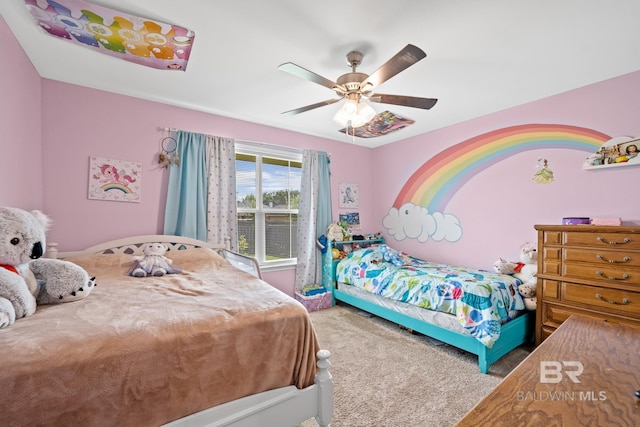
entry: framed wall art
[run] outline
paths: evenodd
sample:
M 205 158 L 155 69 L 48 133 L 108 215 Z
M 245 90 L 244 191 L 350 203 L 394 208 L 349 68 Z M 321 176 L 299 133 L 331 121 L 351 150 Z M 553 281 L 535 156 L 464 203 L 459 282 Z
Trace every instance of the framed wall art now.
M 350 230 L 356 229 L 360 229 L 360 223 L 359 212 L 351 212 L 347 213 L 340 213 L 339 216 L 339 220 L 340 222 L 345 221 L 347 224 Z
M 130 202 L 140 202 L 142 171 L 142 164 L 137 162 L 120 160 L 91 156 L 89 168 L 88 199 Z
M 340 193 L 339 208 L 354 208 L 358 207 L 359 193 L 359 186 L 355 184 L 340 183 Z

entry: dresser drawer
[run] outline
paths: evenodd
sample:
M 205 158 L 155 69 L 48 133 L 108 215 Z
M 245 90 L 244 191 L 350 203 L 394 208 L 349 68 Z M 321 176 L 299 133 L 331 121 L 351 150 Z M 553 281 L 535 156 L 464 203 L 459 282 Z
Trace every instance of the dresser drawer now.
M 564 262 L 586 262 L 598 265 L 605 265 L 617 266 L 623 269 L 627 266 L 640 267 L 640 252 L 618 251 L 605 248 L 603 250 L 595 249 L 564 248 L 562 257 Z
M 569 231 L 564 233 L 564 240 L 563 244 L 566 246 L 586 246 L 594 248 L 612 248 L 624 250 L 640 250 L 640 234 L 636 233 L 619 233 L 597 232 L 573 232 Z
M 563 283 L 563 287 L 562 298 L 563 302 L 569 302 L 582 304 L 608 311 L 616 311 L 635 316 L 640 317 L 640 293 L 615 289 L 567 283 Z
M 539 261 L 541 261 L 541 268 L 539 268 L 539 272 L 546 274 L 559 275 L 562 273 L 560 268 L 562 260 L 562 249 L 559 247 L 543 247 L 539 254 Z
M 606 282 L 611 284 L 628 285 L 640 285 L 640 268 L 617 265 L 612 265 L 607 263 L 600 266 L 591 264 L 565 263 L 562 266 L 562 274 L 564 277 L 585 279 Z
M 587 309 L 583 309 L 553 304 L 546 304 L 543 311 L 542 322 L 543 335 L 541 341 L 571 316 L 575 314 L 605 320 L 614 323 L 622 323 L 636 327 L 640 327 L 640 322 L 636 319 L 627 317 L 620 315 L 611 314 L 600 311 L 595 311 Z

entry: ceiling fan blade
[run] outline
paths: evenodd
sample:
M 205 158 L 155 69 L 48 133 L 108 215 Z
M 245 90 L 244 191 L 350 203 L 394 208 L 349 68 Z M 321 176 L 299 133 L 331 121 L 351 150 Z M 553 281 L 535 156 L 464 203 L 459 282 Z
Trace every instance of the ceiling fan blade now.
M 369 101 L 374 102 L 404 106 L 412 107 L 414 108 L 429 109 L 433 107 L 436 103 L 438 99 L 425 98 L 406 96 L 395 95 L 381 94 L 376 93 L 369 96 Z
M 295 64 L 290 62 L 281 64 L 278 68 L 279 70 L 284 71 L 293 75 L 313 82 L 326 87 L 333 90 L 338 89 L 346 90 L 345 88 L 330 80 Z
M 333 104 L 341 100 L 343 98 L 335 98 L 337 99 L 333 99 L 327 100 L 313 104 L 302 107 L 292 110 L 287 111 L 282 113 L 284 115 L 295 115 L 301 113 L 320 107 Z
M 360 84 L 360 89 L 365 90 L 365 89 L 370 90 L 378 86 L 405 69 L 426 57 L 426 53 L 414 45 L 409 44 L 379 68 Z M 365 87 L 370 84 L 370 88 Z

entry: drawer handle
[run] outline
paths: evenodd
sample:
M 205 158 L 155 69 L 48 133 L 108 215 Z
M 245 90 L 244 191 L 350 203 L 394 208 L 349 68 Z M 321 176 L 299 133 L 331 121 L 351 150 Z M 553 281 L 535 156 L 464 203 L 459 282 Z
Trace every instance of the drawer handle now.
M 626 256 L 621 260 L 606 259 L 603 255 L 598 254 L 598 255 L 595 256 L 599 259 L 609 263 L 626 263 L 631 261 L 631 258 L 627 256 Z
M 598 276 L 604 277 L 610 280 L 626 280 L 630 278 L 632 276 L 628 275 L 630 274 L 624 273 L 622 278 L 620 278 L 609 276 L 604 276 L 603 272 L 599 271 L 595 271 Z
M 611 241 L 607 241 L 602 237 L 598 236 L 600 237 L 597 237 L 597 240 L 603 243 L 606 243 L 610 245 L 625 244 L 631 242 L 631 238 L 627 237 L 624 238 L 622 242 Z
M 623 298 L 622 302 L 618 302 L 613 300 L 609 300 L 604 297 L 600 294 L 599 293 L 595 295 L 597 299 L 598 299 L 610 304 L 625 305 L 630 303 L 630 300 L 627 298 Z

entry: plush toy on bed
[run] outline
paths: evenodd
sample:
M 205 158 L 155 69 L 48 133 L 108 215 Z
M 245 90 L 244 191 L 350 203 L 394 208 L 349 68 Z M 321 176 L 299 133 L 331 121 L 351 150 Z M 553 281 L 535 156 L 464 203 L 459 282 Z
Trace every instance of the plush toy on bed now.
M 77 265 L 56 260 L 45 260 L 39 259 L 44 253 L 46 246 L 45 234 L 50 224 L 49 218 L 38 210 L 28 211 L 10 207 L 0 207 L 0 329 L 12 325 L 17 319 L 35 314 L 37 303 L 44 304 L 66 301 L 65 295 L 76 292 L 75 300 L 87 296 L 86 286 L 88 275 Z M 63 299 L 52 300 L 45 296 L 54 287 L 57 296 L 62 295 Z M 41 286 L 47 284 L 45 292 Z M 85 273 L 80 275 L 80 270 Z M 73 271 L 75 275 L 69 275 Z
M 172 265 L 173 261 L 163 255 L 169 250 L 167 246 L 161 243 L 148 243 L 143 249 L 143 256 L 133 256 L 134 263 L 128 272 L 128 275 L 135 277 L 160 276 L 167 274 L 181 273 L 181 268 Z
M 536 245 L 530 243 L 526 243 L 520 247 L 520 262 L 509 262 L 501 258 L 494 263 L 494 269 L 497 273 L 504 274 L 511 274 L 520 280 L 522 284 L 518 286 L 518 290 L 523 299 L 528 310 L 536 310 L 536 301 L 537 279 L 535 275 L 537 274 L 537 263 L 538 257 Z
M 36 309 L 36 301 L 34 295 L 38 286 L 35 278 L 27 266 L 29 262 L 42 256 L 45 248 L 45 233 L 49 224 L 49 219 L 42 213 L 36 210 L 29 212 L 20 209 L 0 206 L 0 329 L 12 325 L 16 319 L 33 315 Z

